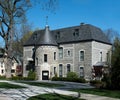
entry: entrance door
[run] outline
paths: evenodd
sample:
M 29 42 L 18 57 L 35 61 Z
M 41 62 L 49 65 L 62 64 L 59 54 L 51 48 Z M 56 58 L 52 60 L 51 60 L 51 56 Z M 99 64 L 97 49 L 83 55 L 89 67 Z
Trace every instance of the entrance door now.
M 42 71 L 42 80 L 48 80 L 49 78 L 49 71 Z

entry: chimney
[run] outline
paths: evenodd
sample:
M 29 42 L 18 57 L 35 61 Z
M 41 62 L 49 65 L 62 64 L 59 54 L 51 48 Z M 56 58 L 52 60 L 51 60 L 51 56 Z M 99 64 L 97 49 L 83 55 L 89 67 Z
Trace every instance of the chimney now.
M 81 21 L 80 25 L 84 25 L 86 23 L 82 22 Z

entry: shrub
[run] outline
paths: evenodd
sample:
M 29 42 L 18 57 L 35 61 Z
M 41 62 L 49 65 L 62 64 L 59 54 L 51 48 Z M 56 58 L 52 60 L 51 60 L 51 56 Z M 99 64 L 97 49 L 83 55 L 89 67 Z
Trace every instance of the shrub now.
M 0 80 L 3 80 L 7 78 L 4 76 L 0 76 Z
M 101 81 L 104 83 L 103 89 L 104 88 L 111 89 L 111 82 L 110 75 L 108 74 L 104 74 L 104 76 Z
M 91 85 L 96 87 L 97 88 L 102 88 L 103 86 L 103 82 L 99 80 L 91 80 L 90 83 Z
M 70 79 L 74 79 L 78 78 L 78 75 L 74 72 L 68 72 L 67 74 L 67 78 Z
M 28 75 L 27 79 L 28 77 L 28 80 L 35 80 L 36 78 L 36 73 L 32 71 L 29 71 Z
M 60 77 L 54 77 L 53 76 L 52 81 L 65 81 L 74 82 L 85 83 L 86 82 L 85 79 L 81 78 L 75 78 L 71 79 L 73 78 Z

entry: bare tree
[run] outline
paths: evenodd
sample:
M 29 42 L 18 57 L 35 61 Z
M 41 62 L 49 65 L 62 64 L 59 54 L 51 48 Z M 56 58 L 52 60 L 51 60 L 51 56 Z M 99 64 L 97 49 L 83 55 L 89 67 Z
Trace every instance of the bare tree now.
M 6 74 L 6 78 L 10 78 L 11 77 L 11 73 L 12 57 L 12 38 L 14 34 L 13 33 L 13 29 L 15 24 L 19 22 L 19 18 L 23 16 L 24 15 L 26 10 L 30 7 L 30 3 L 29 0 L 0 0 L 0 12 L 1 10 L 0 15 L 0 36 L 4 39 L 5 43 L 5 66 Z
M 0 35 L 3 39 L 5 43 L 5 66 L 6 74 L 6 78 L 10 78 L 11 77 L 11 73 L 12 57 L 12 41 L 15 34 L 14 33 L 14 29 L 16 24 L 19 23 L 20 23 L 21 18 L 24 16 L 26 11 L 30 8 L 32 3 L 37 2 L 39 2 L 39 0 L 31 1 L 33 0 L 0 0 Z M 48 4 L 47 6 L 43 6 L 44 9 L 44 7 L 48 8 L 48 10 L 54 7 L 55 6 L 52 6 L 54 2 L 58 1 L 56 0 L 46 0 L 46 3 L 45 4 L 49 3 Z M 40 0 L 43 2 L 44 2 L 44 0 Z
M 111 43 L 113 43 L 115 38 L 118 37 L 120 37 L 119 33 L 115 30 L 111 28 L 104 31 L 105 34 L 108 38 Z

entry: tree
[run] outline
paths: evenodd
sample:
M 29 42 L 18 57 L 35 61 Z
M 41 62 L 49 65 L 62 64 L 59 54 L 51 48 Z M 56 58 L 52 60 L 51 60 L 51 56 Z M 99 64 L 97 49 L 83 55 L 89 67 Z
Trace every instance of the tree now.
M 114 41 L 113 47 L 112 58 L 112 62 L 111 75 L 111 79 L 112 87 L 115 89 L 120 89 L 120 39 L 118 38 L 117 37 Z
M 115 30 L 111 28 L 108 29 L 104 31 L 105 34 L 108 38 L 111 43 L 113 43 L 115 38 L 118 37 L 120 37 L 120 34 Z
M 11 76 L 11 66 L 12 62 L 11 64 L 12 60 L 12 39 L 14 34 L 13 33 L 14 25 L 19 22 L 21 17 L 24 15 L 26 10 L 30 7 L 30 3 L 29 0 L 0 0 L 0 12 L 1 10 L 0 15 L 0 36 L 4 39 L 5 43 L 5 64 L 6 74 L 6 78 L 10 78 Z
M 13 40 L 12 48 L 14 52 L 17 52 L 22 54 L 23 52 L 23 46 L 25 42 L 29 39 L 33 32 L 32 33 L 32 29 L 31 26 L 32 28 L 31 24 L 28 23 L 26 18 L 24 16 L 24 18 L 19 26 L 19 28 L 14 29 L 15 33 L 15 38 Z
M 6 78 L 10 78 L 11 76 L 11 72 L 12 56 L 12 44 L 13 36 L 15 35 L 14 32 L 14 28 L 17 23 L 20 23 L 21 18 L 25 15 L 25 13 L 31 6 L 31 2 L 34 3 L 34 1 L 30 0 L 32 1 L 28 0 L 0 0 L 0 36 L 4 39 L 5 45 L 5 64 L 6 74 Z M 50 6 L 54 4 L 53 3 L 57 0 L 47 0 L 47 3 L 49 3 L 47 7 L 51 9 L 52 6 Z M 36 0 L 37 2 L 40 0 Z

